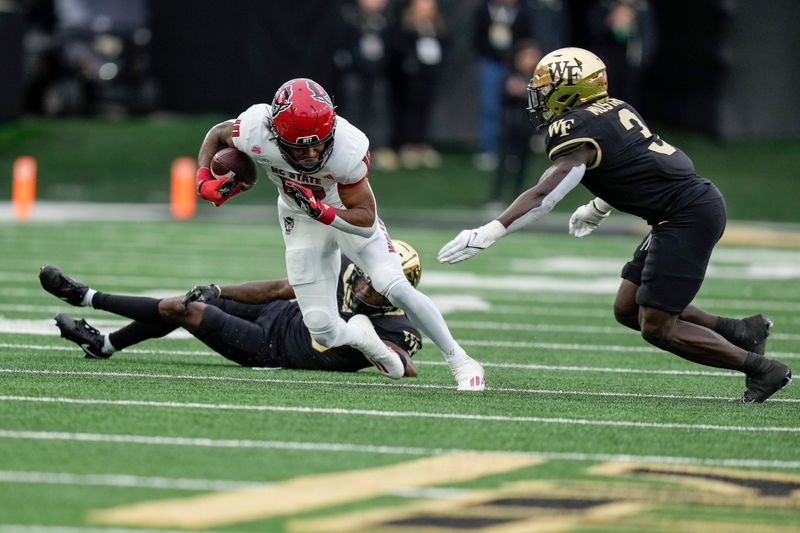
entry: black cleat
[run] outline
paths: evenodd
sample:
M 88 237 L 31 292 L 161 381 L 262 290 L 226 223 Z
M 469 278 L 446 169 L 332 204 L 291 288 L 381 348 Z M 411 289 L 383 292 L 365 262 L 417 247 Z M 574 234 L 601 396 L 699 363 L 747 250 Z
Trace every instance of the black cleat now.
M 741 319 L 742 329 L 737 331 L 736 339 L 732 343 L 740 348 L 764 356 L 767 339 L 770 334 L 773 323 L 769 318 L 762 314 L 759 314 Z M 750 384 L 750 377 L 746 375 L 745 382 L 747 388 Z
M 110 354 L 105 354 L 102 350 L 104 343 L 103 335 L 96 329 L 88 324 L 84 319 L 76 320 L 62 313 L 55 316 L 56 324 L 60 331 L 62 337 L 77 344 L 85 352 L 85 357 L 95 359 L 99 358 L 106 359 L 110 357 Z
M 773 322 L 767 317 L 761 314 L 758 314 L 747 318 L 741 319 L 744 326 L 744 331 L 735 344 L 739 347 L 751 352 L 754 352 L 760 355 L 764 356 L 767 339 L 773 326 Z
M 48 265 L 43 265 L 40 270 L 39 275 L 40 282 L 43 288 L 48 292 L 74 306 L 81 306 L 85 295 L 89 288 L 88 286 L 72 279 L 66 275 L 56 267 Z
M 747 389 L 743 395 L 735 401 L 739 403 L 761 403 L 792 382 L 792 372 L 790 367 L 778 361 L 765 359 L 760 370 L 749 376 L 747 384 Z

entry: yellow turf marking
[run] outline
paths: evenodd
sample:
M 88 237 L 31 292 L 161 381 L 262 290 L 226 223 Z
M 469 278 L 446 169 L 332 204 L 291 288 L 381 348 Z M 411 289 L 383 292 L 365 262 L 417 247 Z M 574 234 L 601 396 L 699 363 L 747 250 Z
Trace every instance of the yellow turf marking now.
M 800 246 L 800 232 L 790 231 L 773 230 L 744 224 L 729 224 L 720 242 L 726 244 L 773 246 L 788 246 L 786 247 Z
M 720 482 L 709 492 L 710 485 L 677 485 L 673 483 L 660 483 L 655 486 L 639 483 L 576 480 L 570 481 L 554 481 L 523 480 L 510 482 L 495 490 L 472 490 L 459 492 L 445 500 L 420 500 L 404 506 L 390 506 L 313 519 L 294 519 L 287 524 L 292 533 L 348 533 L 352 531 L 369 531 L 373 533 L 393 533 L 412 530 L 416 533 L 440 533 L 465 529 L 449 528 L 444 524 L 434 527 L 392 525 L 393 522 L 436 517 L 442 519 L 479 519 L 502 518 L 511 522 L 475 527 L 482 533 L 554 533 L 595 528 L 604 529 L 610 524 L 621 532 L 637 532 L 644 531 L 700 533 L 745 533 L 755 531 L 767 533 L 787 533 L 798 529 L 779 524 L 767 525 L 752 517 L 733 518 L 727 523 L 723 517 L 719 522 L 642 515 L 655 506 L 688 506 L 694 508 L 728 509 L 734 500 L 736 506 L 752 509 L 798 509 L 797 499 L 790 497 L 761 496 L 739 492 L 734 494 Z M 556 499 L 611 500 L 606 503 L 586 509 L 562 509 L 532 506 L 504 506 L 492 502 L 508 497 Z M 714 468 L 673 466 L 670 470 L 704 472 L 745 478 L 793 480 L 798 477 L 770 472 L 756 472 Z M 661 468 L 665 465 L 608 463 L 589 468 L 592 474 L 614 477 L 625 474 L 633 468 L 650 466 Z M 662 481 L 672 480 L 666 476 Z
M 800 476 L 781 472 L 741 470 L 726 468 L 691 465 L 670 465 L 651 463 L 617 462 L 612 461 L 589 468 L 587 472 L 594 475 L 614 476 L 629 475 L 654 476 L 677 483 L 698 488 L 706 492 L 734 495 L 751 495 L 756 498 L 760 493 L 756 488 L 739 485 L 723 480 L 707 479 L 680 475 L 681 473 L 725 476 L 735 479 L 751 480 L 756 479 L 760 480 L 793 483 L 800 483 Z M 800 490 L 794 490 L 786 497 L 769 496 L 769 499 L 775 501 L 782 499 L 796 500 L 800 499 Z M 634 472 L 639 469 L 647 469 L 653 472 L 637 474 Z
M 640 480 L 628 483 L 617 481 L 610 483 L 603 481 L 567 480 L 557 481 L 522 481 L 509 483 L 505 486 L 530 496 L 535 495 L 558 498 L 570 498 L 577 497 L 591 499 L 604 498 L 648 504 L 688 505 L 692 506 L 701 505 L 707 507 L 724 507 L 730 505 L 732 495 L 725 491 L 712 490 L 711 486 L 680 484 L 682 479 L 659 478 L 657 486 L 652 484 L 653 476 L 648 476 L 650 481 L 644 483 Z M 790 497 L 762 496 L 751 493 L 745 495 L 740 492 L 735 494 L 737 507 L 752 509 L 798 509 L 797 498 Z
M 486 530 L 480 533 L 557 533 L 570 531 L 579 527 L 586 528 L 592 525 L 602 526 L 602 524 L 614 523 L 636 513 L 643 511 L 647 507 L 642 504 L 630 502 L 617 502 L 608 504 L 576 514 L 568 513 L 561 516 L 557 515 L 548 517 L 534 516 L 526 520 L 520 521 Z
M 412 531 L 416 533 L 455 531 L 446 527 L 394 526 L 387 523 L 422 516 L 451 517 L 461 519 L 473 518 L 478 519 L 491 517 L 509 519 L 514 521 L 477 528 L 482 533 L 557 533 L 569 531 L 579 526 L 616 522 L 648 508 L 648 504 L 624 501 L 610 502 L 585 510 L 573 510 L 500 506 L 493 506 L 490 502 L 498 498 L 511 497 L 530 497 L 535 493 L 549 498 L 548 490 L 552 485 L 545 482 L 523 482 L 508 484 L 497 490 L 473 490 L 462 493 L 450 499 L 434 501 L 426 500 L 400 507 L 387 507 L 371 510 L 362 510 L 335 516 L 304 520 L 293 520 L 288 523 L 288 530 L 295 533 L 349 533 L 355 531 L 385 532 Z
M 89 518 L 92 522 L 111 525 L 145 527 L 170 527 L 199 529 L 296 513 L 376 497 L 393 490 L 462 482 L 489 475 L 508 472 L 542 463 L 543 459 L 505 454 L 475 453 L 459 453 L 431 457 L 380 467 L 301 477 L 243 491 L 226 491 L 179 499 L 150 501 L 91 512 Z
M 621 523 L 615 524 L 615 530 L 622 532 L 640 533 L 645 531 L 652 532 L 708 533 L 797 533 L 798 527 L 790 525 L 770 525 L 763 522 L 718 522 L 648 518 L 628 519 Z
M 728 223 L 720 243 L 728 245 L 796 247 L 800 246 L 800 232 L 796 231 L 780 229 L 773 229 L 742 223 Z M 634 219 L 628 227 L 641 235 L 646 235 L 651 228 L 638 219 Z

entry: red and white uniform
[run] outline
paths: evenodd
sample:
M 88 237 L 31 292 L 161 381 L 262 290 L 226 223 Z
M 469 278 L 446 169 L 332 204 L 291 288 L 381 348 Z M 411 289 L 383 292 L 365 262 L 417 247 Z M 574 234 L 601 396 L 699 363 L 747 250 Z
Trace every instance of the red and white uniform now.
M 374 288 L 383 293 L 405 280 L 399 258 L 383 225 L 377 218 L 370 235 L 366 237 L 355 235 L 319 222 L 308 216 L 283 189 L 283 183 L 287 180 L 302 184 L 313 191 L 316 198 L 338 209 L 345 208 L 338 193 L 341 189 L 358 185 L 367 179 L 369 162 L 369 142 L 364 133 L 340 116 L 336 117 L 336 127 L 332 152 L 325 165 L 317 172 L 309 175 L 298 173 L 283 157 L 266 122 L 270 117 L 271 107 L 266 104 L 257 104 L 244 111 L 234 123 L 233 140 L 235 147 L 249 156 L 265 169 L 268 177 L 278 190 L 278 212 L 286 249 L 287 278 L 293 287 L 305 321 L 312 331 L 321 329 L 319 321 L 339 321 L 336 296 L 341 250 L 370 276 Z
M 319 172 L 309 175 L 299 173 L 288 163 L 284 160 L 266 122 L 271 117 L 271 107 L 266 104 L 255 104 L 242 113 L 234 123 L 233 140 L 236 148 L 248 155 L 265 169 L 270 180 L 278 187 L 279 193 L 285 202 L 290 205 L 295 205 L 295 201 L 283 191 L 283 181 L 290 180 L 310 188 L 318 199 L 335 208 L 343 208 L 338 192 L 339 188 L 356 185 L 368 175 L 368 160 L 369 142 L 365 134 L 339 115 L 336 120 L 336 130 L 334 136 L 334 147 L 330 157 L 325 165 Z

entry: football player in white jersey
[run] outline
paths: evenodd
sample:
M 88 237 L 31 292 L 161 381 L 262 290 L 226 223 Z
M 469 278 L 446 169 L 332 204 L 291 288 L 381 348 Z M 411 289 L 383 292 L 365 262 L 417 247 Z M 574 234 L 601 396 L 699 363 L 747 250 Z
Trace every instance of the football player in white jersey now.
M 278 190 L 278 212 L 286 249 L 285 257 L 288 279 L 293 288 L 306 325 L 317 343 L 330 347 L 350 345 L 359 349 L 390 377 L 399 379 L 404 373 L 403 360 L 382 343 L 365 315 L 356 315 L 346 323 L 339 315 L 335 298 L 341 251 L 368 275 L 373 286 L 395 306 L 404 310 L 413 323 L 427 334 L 442 352 L 458 384 L 458 390 L 479 391 L 485 388 L 484 369 L 465 352 L 453 338 L 440 312 L 429 298 L 414 288 L 404 275 L 401 263 L 383 224 L 377 215 L 376 203 L 368 181 L 369 159 L 369 141 L 362 132 L 342 117 L 336 115 L 332 99 L 318 83 L 305 77 L 286 81 L 278 90 L 271 104 L 255 104 L 236 119 L 216 125 L 206 135 L 198 156 L 197 190 L 201 197 L 217 205 L 242 191 L 244 186 L 233 178 L 214 179 L 209 167 L 213 154 L 225 147 L 235 147 L 261 165 Z

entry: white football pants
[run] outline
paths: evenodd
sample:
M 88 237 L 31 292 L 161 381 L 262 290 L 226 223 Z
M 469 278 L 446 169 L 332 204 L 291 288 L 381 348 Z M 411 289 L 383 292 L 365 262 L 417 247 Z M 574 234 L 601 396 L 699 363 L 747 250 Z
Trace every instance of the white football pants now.
M 290 206 L 278 197 L 279 220 L 286 248 L 285 256 L 288 279 L 293 288 L 306 325 L 317 343 L 328 347 L 351 345 L 360 348 L 363 342 L 361 330 L 348 325 L 339 315 L 336 295 L 340 266 L 340 252 L 344 254 L 369 275 L 374 289 L 386 296 L 392 304 L 404 310 L 411 321 L 437 345 L 451 366 L 459 364 L 466 354 L 453 338 L 439 310 L 428 297 L 413 287 L 404 276 L 398 255 L 390 250 L 390 239 L 382 223 L 378 219 L 371 236 L 365 238 L 344 232 L 314 220 L 298 208 Z

